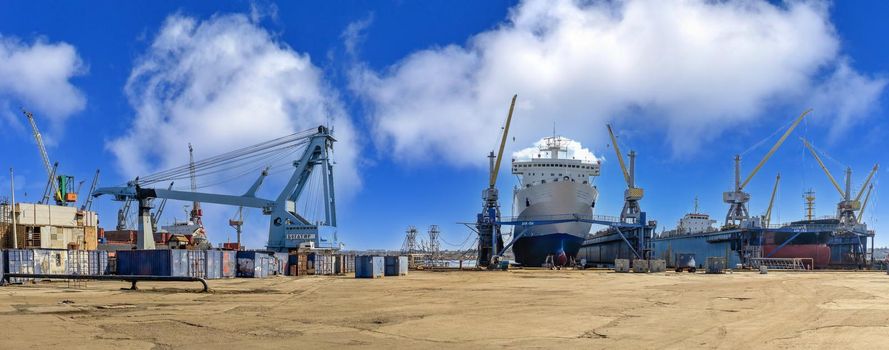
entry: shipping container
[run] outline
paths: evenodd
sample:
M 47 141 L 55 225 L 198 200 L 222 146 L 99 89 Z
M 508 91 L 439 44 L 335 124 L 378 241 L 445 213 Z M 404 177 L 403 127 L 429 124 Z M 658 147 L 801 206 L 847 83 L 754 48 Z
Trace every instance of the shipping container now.
M 406 256 L 385 256 L 385 268 L 384 272 L 385 276 L 400 276 L 407 275 L 407 265 L 408 261 Z
M 35 273 L 34 251 L 30 249 L 11 249 L 3 251 L 3 259 L 6 263 L 5 271 L 8 273 L 27 273 L 31 274 Z M 31 279 L 17 278 L 10 278 L 9 283 L 22 283 Z
M 287 274 L 288 269 L 289 253 L 275 253 L 274 255 L 276 259 L 276 274 L 282 276 Z
M 109 259 L 107 251 L 85 250 L 69 250 L 67 253 L 67 274 L 76 275 L 88 275 L 92 276 L 99 275 L 104 275 L 108 274 Z
M 308 274 L 308 254 L 304 253 L 296 253 L 288 256 L 288 260 L 289 272 L 291 276 L 302 276 Z
M 276 258 L 273 252 L 263 251 L 238 251 L 236 255 L 237 259 L 237 277 L 254 278 L 263 278 L 272 275 L 276 272 Z
M 45 274 L 64 275 L 68 273 L 67 264 L 67 250 L 53 249 L 34 249 L 35 273 Z
M 206 251 L 170 249 L 168 250 L 124 250 L 116 252 L 117 270 L 117 275 L 141 275 L 193 277 L 207 278 L 206 267 Z
M 345 259 L 345 273 L 354 273 L 355 271 L 355 255 L 344 255 Z
M 726 268 L 726 259 L 723 257 L 708 257 L 706 261 L 707 262 L 706 271 L 707 274 L 722 274 Z
M 384 267 L 385 263 L 383 257 L 375 256 L 357 256 L 355 262 L 356 269 L 355 274 L 355 278 L 379 278 L 384 276 Z
M 222 273 L 222 251 L 216 250 L 207 250 L 202 252 L 206 253 L 205 254 L 205 263 L 206 279 L 218 279 L 223 278 Z
M 221 251 L 221 262 L 222 278 L 232 278 L 236 277 L 237 268 L 237 264 L 236 251 L 224 250 L 226 251 Z

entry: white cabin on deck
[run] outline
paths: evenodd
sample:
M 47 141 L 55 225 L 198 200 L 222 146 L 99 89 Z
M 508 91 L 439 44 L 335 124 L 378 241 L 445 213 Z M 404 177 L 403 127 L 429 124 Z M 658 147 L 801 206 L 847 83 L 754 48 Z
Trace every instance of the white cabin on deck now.
M 574 182 L 585 184 L 589 184 L 589 176 L 600 176 L 600 161 L 592 162 L 587 160 L 560 158 L 560 154 L 564 152 L 567 156 L 567 149 L 561 136 L 546 138 L 546 144 L 539 149 L 541 153 L 528 161 L 518 161 L 513 158 L 512 167 L 512 174 L 521 175 L 521 187 L 528 188 L 535 185 L 561 181 Z

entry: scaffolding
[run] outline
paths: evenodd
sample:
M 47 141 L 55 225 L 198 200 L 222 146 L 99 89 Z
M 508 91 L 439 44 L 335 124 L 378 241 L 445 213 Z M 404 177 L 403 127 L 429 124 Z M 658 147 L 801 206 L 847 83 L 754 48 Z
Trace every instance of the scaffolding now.
M 771 270 L 807 271 L 812 269 L 814 262 L 812 258 L 751 258 L 750 262 L 752 269 L 759 269 L 763 266 Z

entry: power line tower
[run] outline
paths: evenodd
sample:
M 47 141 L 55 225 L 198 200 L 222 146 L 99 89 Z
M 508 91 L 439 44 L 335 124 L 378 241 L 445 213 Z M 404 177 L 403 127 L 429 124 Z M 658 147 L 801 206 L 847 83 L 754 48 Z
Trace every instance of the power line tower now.
M 428 252 L 432 261 L 432 266 L 436 266 L 439 262 L 440 258 L 440 244 L 439 240 L 440 232 L 438 225 L 431 225 L 428 231 L 429 240 L 428 245 Z
M 402 253 L 408 255 L 416 253 L 417 249 L 417 244 L 416 240 L 418 231 L 414 226 L 408 226 L 402 248 Z

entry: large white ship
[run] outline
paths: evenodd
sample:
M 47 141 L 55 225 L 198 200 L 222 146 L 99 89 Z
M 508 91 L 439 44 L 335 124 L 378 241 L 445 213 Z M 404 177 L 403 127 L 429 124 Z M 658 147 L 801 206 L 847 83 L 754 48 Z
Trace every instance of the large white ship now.
M 591 216 L 598 196 L 598 189 L 592 184 L 591 177 L 600 176 L 600 164 L 597 160 L 568 158 L 567 139 L 559 137 L 549 137 L 539 146 L 538 153 L 529 160 L 513 160 L 511 172 L 520 178 L 520 184 L 514 189 L 514 212 L 518 213 L 518 220 L 541 220 L 574 214 L 585 216 Z M 546 262 L 547 256 L 552 255 L 556 265 L 564 265 L 575 256 L 590 230 L 591 224 L 576 222 L 530 226 L 524 234 L 516 240 L 512 248 L 516 262 L 526 266 L 540 266 Z M 517 237 L 523 228 L 518 226 L 515 233 Z

